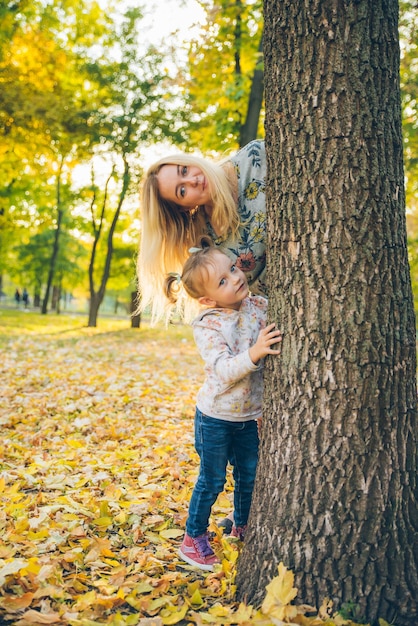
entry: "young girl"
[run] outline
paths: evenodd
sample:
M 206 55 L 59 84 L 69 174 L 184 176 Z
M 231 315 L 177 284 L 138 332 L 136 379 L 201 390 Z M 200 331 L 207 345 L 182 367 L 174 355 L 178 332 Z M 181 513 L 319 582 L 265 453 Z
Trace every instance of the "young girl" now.
M 168 272 L 174 271 L 179 272 L 188 256 L 189 248 L 199 242 L 202 236 L 209 236 L 213 243 L 224 251 L 246 275 L 252 293 L 265 294 L 264 278 L 265 274 L 266 231 L 265 222 L 265 189 L 266 161 L 264 141 L 252 141 L 230 158 L 218 164 L 190 154 L 180 154 L 160 159 L 150 167 L 143 181 L 141 208 L 141 239 L 138 260 L 138 279 L 142 310 L 151 306 L 153 322 L 167 314 L 167 305 L 163 296 L 163 283 Z
M 272 323 L 266 327 L 267 300 L 260 296 L 250 296 L 245 273 L 215 246 L 195 250 L 186 262 L 181 276 L 172 274 L 166 280 L 165 293 L 173 303 L 176 299 L 181 282 L 189 296 L 197 300 L 205 308 L 192 323 L 197 347 L 205 362 L 206 379 L 197 396 L 195 419 L 195 446 L 200 458 L 199 475 L 191 497 L 185 535 L 179 553 L 183 560 L 204 570 L 211 570 L 218 560 L 210 545 L 207 531 L 211 509 L 217 497 L 224 489 L 228 461 L 232 464 L 234 481 L 234 523 L 231 535 L 243 540 L 250 508 L 258 456 L 258 442 L 257 421 L 262 412 L 262 375 L 263 359 L 267 354 L 278 355 L 281 351 L 271 347 L 281 340 L 281 334 Z

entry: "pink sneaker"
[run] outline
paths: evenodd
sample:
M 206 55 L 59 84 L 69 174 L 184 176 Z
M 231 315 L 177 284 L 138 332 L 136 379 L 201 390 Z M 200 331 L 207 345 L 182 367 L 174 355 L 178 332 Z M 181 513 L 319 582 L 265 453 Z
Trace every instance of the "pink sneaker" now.
M 203 570 L 209 571 L 213 571 L 213 565 L 220 562 L 213 551 L 209 543 L 208 533 L 192 538 L 186 533 L 179 551 L 180 557 L 186 562 Z
M 244 541 L 245 535 L 247 529 L 247 525 L 237 527 L 234 525 L 231 530 L 230 537 L 234 537 L 239 539 L 240 541 Z

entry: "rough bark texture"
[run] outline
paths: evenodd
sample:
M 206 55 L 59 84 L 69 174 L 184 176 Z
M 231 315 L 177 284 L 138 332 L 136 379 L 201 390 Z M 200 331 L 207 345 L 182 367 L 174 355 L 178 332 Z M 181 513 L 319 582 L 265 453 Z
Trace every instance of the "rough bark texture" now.
M 263 600 L 266 585 L 276 574 L 280 560 L 295 572 L 299 601 L 319 606 L 326 597 L 334 599 L 336 609 L 352 601 L 370 622 L 380 617 L 410 626 L 418 624 L 418 547 L 416 333 L 407 254 L 398 65 L 397 1 L 391 0 L 265 0 L 266 139 L 269 171 L 268 192 L 270 317 L 284 332 L 282 359 L 266 360 L 265 405 L 260 460 L 247 540 L 239 563 L 238 596 L 256 604 Z

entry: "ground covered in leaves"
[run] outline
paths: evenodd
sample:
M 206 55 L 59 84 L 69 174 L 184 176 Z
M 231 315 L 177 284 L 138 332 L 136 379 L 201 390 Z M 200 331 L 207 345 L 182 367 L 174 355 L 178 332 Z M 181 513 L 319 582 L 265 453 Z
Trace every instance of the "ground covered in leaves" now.
M 223 561 L 215 573 L 202 573 L 181 562 L 177 555 L 199 462 L 193 447 L 194 398 L 203 375 L 202 364 L 196 352 L 189 327 L 173 324 L 167 329 L 131 328 L 128 320 L 100 320 L 98 329 L 86 329 L 84 318 L 0 310 L 0 420 L 2 436 L 0 442 L 0 623 L 22 626 L 29 624 L 160 626 L 174 624 L 298 624 L 313 626 L 324 624 L 354 624 L 339 617 L 331 619 L 326 604 L 315 614 L 297 606 L 292 574 L 282 567 L 267 593 L 264 611 L 234 602 L 235 566 L 240 546 L 224 539 L 214 523 L 216 548 Z M 213 510 L 215 523 L 230 511 L 230 482 Z

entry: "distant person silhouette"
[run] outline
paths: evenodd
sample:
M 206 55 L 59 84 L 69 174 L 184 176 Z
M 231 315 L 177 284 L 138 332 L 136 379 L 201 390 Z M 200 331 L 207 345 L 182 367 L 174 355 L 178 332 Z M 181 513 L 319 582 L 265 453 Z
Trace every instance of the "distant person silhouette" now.
M 24 304 L 25 308 L 27 308 L 29 304 L 29 295 L 26 289 L 27 288 L 24 288 L 22 296 L 22 300 Z

